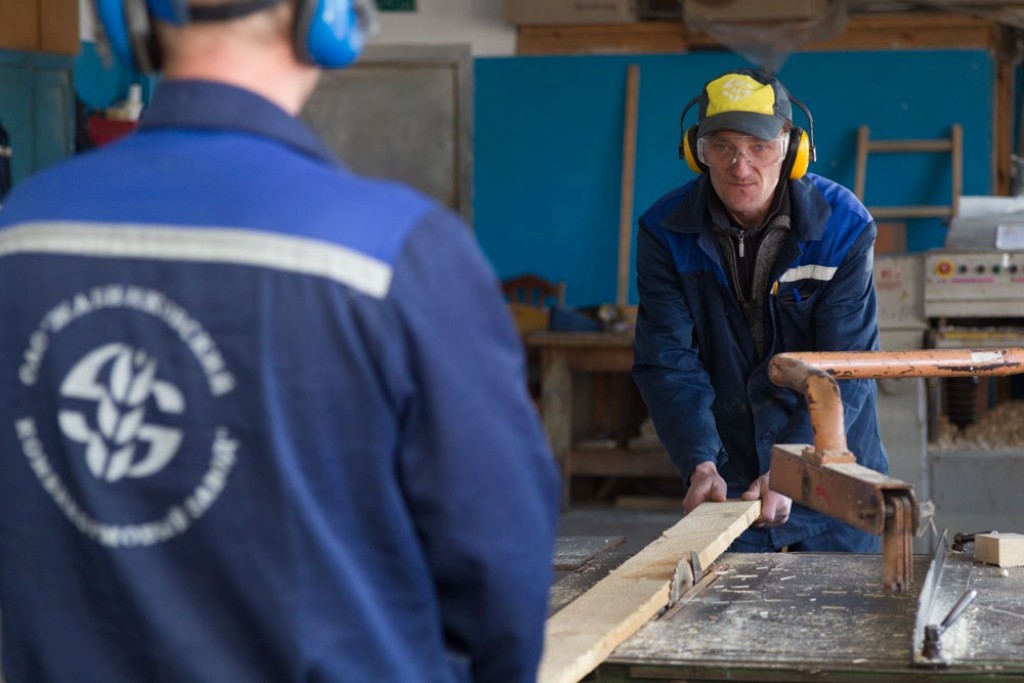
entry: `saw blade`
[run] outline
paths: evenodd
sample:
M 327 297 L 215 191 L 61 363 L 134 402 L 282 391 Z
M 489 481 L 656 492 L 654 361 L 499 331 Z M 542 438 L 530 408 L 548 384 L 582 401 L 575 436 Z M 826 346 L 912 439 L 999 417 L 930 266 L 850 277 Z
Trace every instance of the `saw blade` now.
M 946 665 L 947 661 L 940 656 L 936 658 L 926 656 L 924 652 L 925 632 L 930 621 L 934 607 L 935 599 L 945 566 L 948 552 L 947 539 L 947 532 L 944 530 L 938 543 L 936 551 L 923 582 L 919 597 L 912 643 L 912 664 L 919 666 L 941 667 Z

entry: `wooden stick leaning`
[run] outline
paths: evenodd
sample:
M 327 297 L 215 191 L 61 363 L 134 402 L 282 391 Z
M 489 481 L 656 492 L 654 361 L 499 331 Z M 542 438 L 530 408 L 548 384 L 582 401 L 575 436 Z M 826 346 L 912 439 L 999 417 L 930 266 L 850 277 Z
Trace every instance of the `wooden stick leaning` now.
M 631 246 L 632 240 L 638 113 L 640 67 L 636 64 L 630 64 L 627 69 L 626 97 L 624 115 L 623 143 L 620 200 L 619 238 L 617 272 L 617 291 L 616 304 L 621 307 L 627 304 L 629 285 L 628 277 L 631 263 Z
M 671 582 L 679 560 L 689 556 L 691 551 L 697 552 L 702 567 L 708 567 L 760 514 L 760 501 L 705 502 L 585 593 L 547 620 L 544 651 L 538 679 L 538 683 L 575 683 L 599 665 L 611 652 L 668 604 Z

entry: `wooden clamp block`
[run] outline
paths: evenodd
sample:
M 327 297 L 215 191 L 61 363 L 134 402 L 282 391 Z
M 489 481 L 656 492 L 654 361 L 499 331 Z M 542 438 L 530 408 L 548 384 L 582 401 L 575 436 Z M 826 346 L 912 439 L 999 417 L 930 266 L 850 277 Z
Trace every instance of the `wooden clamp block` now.
M 842 521 L 860 530 L 882 536 L 883 574 L 883 587 L 894 592 L 909 591 L 913 573 L 912 550 L 913 535 L 919 524 L 919 512 L 912 487 L 905 482 L 897 480 L 853 462 L 819 462 L 820 449 L 798 444 L 777 444 L 773 446 L 770 470 L 770 488 L 790 498 L 795 502 Z
M 993 532 L 985 534 L 979 534 L 975 536 L 975 560 L 1004 567 L 1024 566 L 1024 534 L 1014 533 L 1003 533 Z

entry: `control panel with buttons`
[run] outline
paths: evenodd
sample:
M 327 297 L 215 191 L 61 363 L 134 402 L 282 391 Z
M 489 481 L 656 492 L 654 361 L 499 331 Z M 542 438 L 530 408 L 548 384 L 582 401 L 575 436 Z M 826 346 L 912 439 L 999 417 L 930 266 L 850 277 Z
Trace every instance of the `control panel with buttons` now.
M 925 261 L 925 316 L 930 317 L 1024 317 L 1024 251 L 954 251 L 942 250 L 927 254 Z

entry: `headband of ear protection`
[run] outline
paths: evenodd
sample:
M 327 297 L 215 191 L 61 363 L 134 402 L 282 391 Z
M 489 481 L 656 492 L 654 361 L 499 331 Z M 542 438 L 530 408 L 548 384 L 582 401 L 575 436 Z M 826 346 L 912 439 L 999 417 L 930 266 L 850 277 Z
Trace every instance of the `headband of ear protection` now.
M 808 133 L 795 126 L 791 128 L 788 149 L 782 168 L 790 179 L 798 179 L 804 176 L 811 162 L 816 161 L 816 151 L 813 140 L 813 119 L 809 110 L 804 104 L 787 93 L 789 101 L 798 106 L 803 112 L 808 121 Z M 692 99 L 684 108 L 680 118 L 681 138 L 679 148 L 679 158 L 685 159 L 690 169 L 696 173 L 708 173 L 708 167 L 699 160 L 697 152 L 698 125 L 696 124 L 687 129 L 684 122 L 687 112 L 704 97 L 703 93 Z
M 153 27 L 154 19 L 178 25 L 193 22 L 213 22 L 234 19 L 277 5 L 286 0 L 232 0 L 223 4 L 189 8 L 186 0 L 94 0 L 99 20 L 115 55 L 126 65 L 145 74 L 160 70 L 160 52 Z M 296 0 L 293 42 L 297 56 L 304 62 L 324 68 L 341 68 L 355 61 L 363 49 L 366 31 L 375 23 L 373 0 Z

